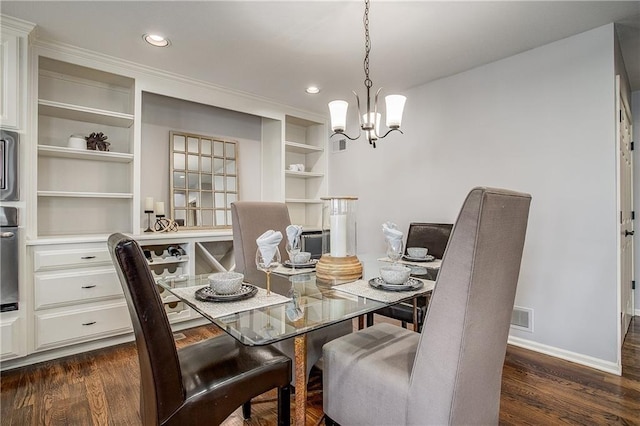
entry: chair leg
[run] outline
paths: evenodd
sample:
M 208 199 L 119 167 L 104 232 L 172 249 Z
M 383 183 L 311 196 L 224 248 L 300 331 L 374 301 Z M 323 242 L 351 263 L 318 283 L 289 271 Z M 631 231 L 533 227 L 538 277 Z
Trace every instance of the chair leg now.
M 405 329 L 407 328 L 407 323 L 406 321 L 402 321 L 401 324 L 402 328 L 406 328 Z
M 374 322 L 374 314 L 372 313 L 367 313 L 366 316 L 366 323 L 367 327 L 369 327 L 373 326 Z
M 242 411 L 244 420 L 246 420 L 250 419 L 251 415 L 251 400 L 249 400 L 242 405 Z
M 289 385 L 279 388 L 278 389 L 278 426 L 290 426 L 290 404 L 291 406 L 290 397 L 290 390 Z

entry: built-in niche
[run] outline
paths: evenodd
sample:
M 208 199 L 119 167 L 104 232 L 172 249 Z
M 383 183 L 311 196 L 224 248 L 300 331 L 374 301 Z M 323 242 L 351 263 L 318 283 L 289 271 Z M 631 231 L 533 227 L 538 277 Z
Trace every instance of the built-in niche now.
M 142 102 L 142 125 L 140 198 L 144 201 L 146 197 L 153 197 L 155 201 L 162 201 L 169 207 L 174 200 L 171 181 L 173 177 L 171 132 L 199 136 L 223 142 L 223 148 L 232 141 L 225 152 L 229 153 L 231 145 L 235 147 L 236 187 L 237 197 L 247 200 L 261 200 L 261 182 L 262 117 L 143 91 Z M 175 220 L 183 218 L 175 217 L 171 207 L 167 211 L 167 215 Z M 141 223 L 145 224 L 148 218 L 141 212 Z M 186 228 L 189 224 L 188 217 L 184 216 Z M 225 220 L 225 228 L 230 222 L 227 216 Z M 225 210 L 229 200 L 225 199 Z
M 170 155 L 171 173 L 170 177 L 171 193 L 171 215 L 180 227 L 193 228 L 218 228 L 231 226 L 231 203 L 238 201 L 238 166 L 237 141 L 217 137 L 171 131 L 170 136 Z

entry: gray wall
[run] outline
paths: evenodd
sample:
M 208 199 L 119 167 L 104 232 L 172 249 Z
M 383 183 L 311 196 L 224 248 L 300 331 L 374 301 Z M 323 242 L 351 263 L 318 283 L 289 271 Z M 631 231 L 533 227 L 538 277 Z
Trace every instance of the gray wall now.
M 453 222 L 468 190 L 476 186 L 498 186 L 531 193 L 533 198 L 516 304 L 534 310 L 534 332 L 511 331 L 512 337 L 524 339 L 537 349 L 615 371 L 617 359 L 616 233 L 616 164 L 614 108 L 615 93 L 613 25 L 607 25 L 521 54 L 415 88 L 405 93 L 408 97 L 403 125 L 404 135 L 395 135 L 379 142 L 375 151 L 362 141 L 350 142 L 347 151 L 330 155 L 331 195 L 350 194 L 359 196 L 358 243 L 361 252 L 382 252 L 384 248 L 380 224 L 390 219 L 406 230 L 410 221 Z
M 261 121 L 260 117 L 150 93 L 143 93 L 141 160 L 141 199 L 144 204 L 145 197 L 154 197 L 155 201 L 164 201 L 167 213 L 170 207 L 169 181 L 169 131 L 183 131 L 197 134 L 227 138 L 238 141 L 239 199 L 260 200 L 261 152 Z M 146 226 L 147 216 L 143 214 L 141 223 Z

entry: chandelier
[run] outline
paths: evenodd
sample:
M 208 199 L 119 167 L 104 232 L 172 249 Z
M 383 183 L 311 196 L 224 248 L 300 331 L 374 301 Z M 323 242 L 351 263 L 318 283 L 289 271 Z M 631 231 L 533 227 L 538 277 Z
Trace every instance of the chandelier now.
M 332 131 L 335 132 L 330 136 L 339 135 L 343 136 L 351 140 L 356 140 L 364 133 L 370 144 L 375 148 L 377 140 L 385 137 L 394 130 L 403 133 L 400 129 L 403 111 L 406 97 L 401 95 L 389 95 L 385 97 L 386 109 L 386 126 L 390 129 L 380 137 L 380 129 L 381 113 L 378 112 L 378 97 L 382 88 L 378 89 L 375 95 L 373 106 L 371 100 L 371 89 L 373 85 L 372 81 L 369 76 L 369 59 L 371 48 L 371 42 L 369 32 L 369 8 L 370 4 L 369 0 L 365 0 L 365 10 L 363 19 L 365 32 L 365 46 L 364 69 L 365 77 L 364 84 L 366 88 L 366 114 L 361 114 L 360 101 L 358 94 L 354 91 L 358 113 L 359 123 L 361 129 L 356 137 L 351 137 L 345 133 L 346 127 L 346 118 L 348 106 L 348 102 L 341 100 L 334 100 L 328 104 L 330 110 Z

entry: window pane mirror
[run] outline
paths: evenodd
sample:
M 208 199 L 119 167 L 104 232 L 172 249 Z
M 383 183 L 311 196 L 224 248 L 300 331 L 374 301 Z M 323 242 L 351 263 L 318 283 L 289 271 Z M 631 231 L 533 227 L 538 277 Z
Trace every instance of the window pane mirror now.
M 231 203 L 239 199 L 238 192 L 238 156 L 237 141 L 209 136 L 173 131 L 170 135 L 170 155 L 171 215 L 181 228 L 231 228 Z

